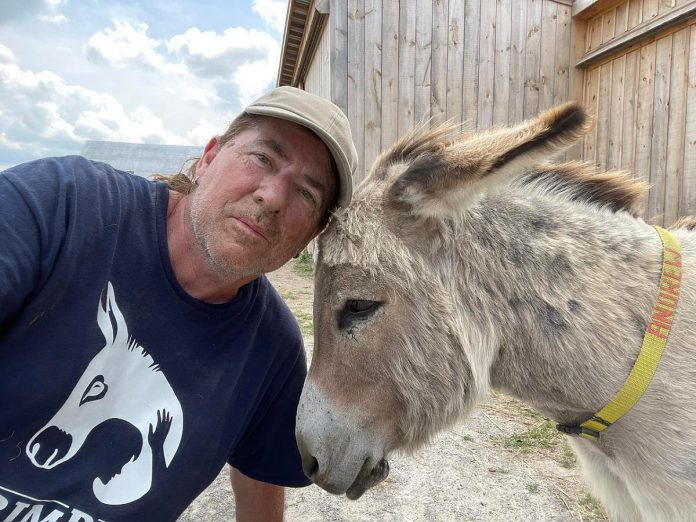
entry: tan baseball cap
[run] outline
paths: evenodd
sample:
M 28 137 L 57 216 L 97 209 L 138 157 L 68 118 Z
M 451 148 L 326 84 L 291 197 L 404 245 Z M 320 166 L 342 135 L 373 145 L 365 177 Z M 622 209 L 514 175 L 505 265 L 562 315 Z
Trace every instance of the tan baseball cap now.
M 348 119 L 338 106 L 324 98 L 300 89 L 288 86 L 281 86 L 260 97 L 245 108 L 244 112 L 252 114 L 279 118 L 293 122 L 310 129 L 325 143 L 332 155 L 337 165 L 339 180 L 338 206 L 345 207 L 350 203 L 352 196 L 352 176 L 357 166 L 358 159 L 356 149 L 352 139 L 350 125 Z

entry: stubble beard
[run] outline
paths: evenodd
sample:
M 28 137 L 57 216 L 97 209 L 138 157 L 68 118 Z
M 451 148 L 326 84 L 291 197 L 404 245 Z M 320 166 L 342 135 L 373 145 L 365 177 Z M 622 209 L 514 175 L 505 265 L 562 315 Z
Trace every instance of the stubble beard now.
M 218 254 L 215 248 L 216 238 L 220 238 L 224 234 L 224 230 L 218 230 L 219 227 L 209 227 L 210 221 L 205 215 L 204 208 L 204 204 L 199 198 L 193 197 L 189 217 L 194 235 L 196 241 L 208 264 L 212 269 L 218 279 L 223 283 L 233 283 L 252 274 L 243 273 L 243 272 L 235 261 Z

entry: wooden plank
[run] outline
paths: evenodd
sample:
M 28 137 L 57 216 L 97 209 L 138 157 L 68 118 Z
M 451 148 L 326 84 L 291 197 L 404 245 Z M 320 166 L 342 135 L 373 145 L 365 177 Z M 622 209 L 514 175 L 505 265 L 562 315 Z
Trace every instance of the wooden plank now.
M 644 22 L 650 20 L 653 18 L 657 17 L 659 9 L 659 0 L 643 0 L 642 18 Z
M 573 4 L 572 18 L 588 20 L 596 16 L 625 2 L 627 0 L 574 0 Z
M 611 64 L 611 85 L 609 101 L 608 128 L 608 137 L 607 168 L 612 169 L 616 169 L 620 168 L 622 148 L 622 127 L 623 119 L 621 116 L 623 110 L 624 84 L 624 75 L 625 69 L 626 55 L 615 58 Z
M 588 31 L 586 52 L 588 53 L 601 46 L 602 42 L 603 20 L 603 15 L 598 15 L 589 21 L 588 26 Z
M 347 75 L 348 117 L 351 124 L 354 142 L 358 153 L 358 163 L 354 181 L 356 185 L 365 177 L 365 137 L 364 133 L 365 125 L 364 91 L 365 79 L 365 31 L 364 24 L 365 0 L 348 0 L 347 4 L 348 12 L 347 32 L 349 45 L 347 49 L 348 63 Z M 335 11 L 332 5 L 332 12 L 330 19 L 334 16 Z
M 431 50 L 432 54 L 431 79 L 431 116 L 433 124 L 444 122 L 446 117 L 447 79 L 448 73 L 447 68 L 448 38 L 448 0 L 432 0 L 432 13 L 433 21 Z
M 616 10 L 615 8 L 603 14 L 602 33 L 602 44 L 603 44 L 611 40 L 615 36 L 616 20 L 615 18 Z
M 681 185 L 679 211 L 680 215 L 696 215 L 696 169 L 696 24 L 690 27 L 690 39 L 689 46 L 687 92 L 685 111 L 686 115 L 685 128 L 685 145 L 683 170 L 684 174 Z
M 583 160 L 597 165 L 596 155 L 597 123 L 597 113 L 599 80 L 599 66 L 585 72 L 584 104 L 593 123 L 592 127 L 588 133 L 584 136 L 583 145 Z
M 329 18 L 329 27 L 331 32 L 329 42 L 330 42 L 331 92 L 330 100 L 342 109 L 347 115 L 348 99 L 347 88 L 348 82 L 346 81 L 348 74 L 348 20 L 346 3 L 338 0 L 331 0 L 331 15 Z
M 627 23 L 627 30 L 634 28 L 642 22 L 642 0 L 629 0 L 628 8 Z
M 623 104 L 623 109 L 621 113 L 622 122 L 621 141 L 622 144 L 621 149 L 620 168 L 633 171 L 634 163 L 637 117 L 639 60 L 640 54 L 637 49 L 628 53 L 625 58 Z
M 447 66 L 446 119 L 461 122 L 463 115 L 462 103 L 463 99 L 464 43 L 464 32 L 465 0 L 449 0 L 448 21 Z
M 431 89 L 431 60 L 432 18 L 432 2 L 428 0 L 416 0 L 416 53 L 415 76 L 415 100 L 414 109 L 416 122 L 420 121 L 429 120 L 431 116 L 431 107 L 430 103 Z
M 645 181 L 650 182 L 651 144 L 653 120 L 654 86 L 656 43 L 652 42 L 640 49 L 638 98 L 636 142 L 634 168 L 636 177 Z M 643 208 L 647 212 L 647 196 L 642 203 Z
M 511 45 L 510 60 L 510 88 L 508 104 L 508 121 L 512 124 L 520 122 L 524 119 L 524 102 L 525 56 L 527 8 L 528 6 L 527 0 L 512 0 L 511 5 L 511 9 L 514 19 L 511 29 L 510 38 Z
M 628 0 L 622 4 L 616 7 L 615 16 L 615 25 L 614 36 L 617 36 L 627 31 L 628 27 L 628 9 L 629 5 Z
M 493 111 L 492 120 L 494 125 L 503 125 L 508 123 L 509 114 L 508 110 L 510 95 L 510 42 L 512 26 L 511 0 L 497 0 L 495 34 L 494 80 L 493 99 Z
M 416 31 L 416 5 L 415 0 L 405 0 L 399 3 L 399 45 L 398 60 L 399 84 L 398 91 L 399 99 L 398 122 L 398 136 L 402 135 L 414 126 L 415 87 Z
M 671 225 L 679 217 L 680 187 L 682 177 L 686 174 L 683 169 L 686 136 L 685 132 L 686 122 L 686 99 L 688 83 L 688 52 L 690 29 L 686 28 L 673 35 L 672 60 L 669 97 L 669 107 L 665 181 L 664 218 L 664 224 Z M 696 173 L 691 172 L 687 175 L 695 175 Z
M 570 47 L 569 86 L 569 90 L 568 99 L 579 102 L 584 102 L 584 97 L 583 93 L 585 87 L 584 70 L 575 66 L 583 53 L 587 31 L 587 22 L 580 19 L 572 19 L 572 9 L 570 29 L 571 34 Z M 579 140 L 566 151 L 566 160 L 580 160 L 583 158 L 584 140 Z
M 539 111 L 549 108 L 553 105 L 553 94 L 555 70 L 554 69 L 554 64 L 556 41 L 556 34 L 557 4 L 548 1 L 543 4 L 542 13 L 541 46 L 540 63 L 540 70 Z
M 604 29 L 604 18 L 601 14 L 591 19 L 587 26 L 587 51 L 588 53 L 596 49 L 602 45 L 602 32 Z
M 365 82 L 364 86 L 365 104 L 365 128 L 364 132 L 365 164 L 368 173 L 372 164 L 381 151 L 381 119 L 382 97 L 381 81 L 382 53 L 381 49 L 382 41 L 382 0 L 365 0 Z
M 578 65 L 585 66 L 599 61 L 608 56 L 614 55 L 619 51 L 635 44 L 640 40 L 645 40 L 656 35 L 661 36 L 670 27 L 673 31 L 679 29 L 679 24 L 689 23 L 696 14 L 696 0 L 672 10 L 658 18 L 650 19 L 644 22 L 607 43 L 596 48 L 589 52 L 579 61 Z
M 556 40 L 555 56 L 554 60 L 555 76 L 553 90 L 553 104 L 556 105 L 570 100 L 569 85 L 570 53 L 571 53 L 571 25 L 572 21 L 571 16 L 572 9 L 568 6 L 559 5 L 557 13 Z
M 671 73 L 671 58 L 673 38 L 670 34 L 669 36 L 657 40 L 656 45 L 655 87 L 654 93 L 653 116 L 653 124 L 651 146 L 650 179 L 651 187 L 648 199 L 647 217 L 651 222 L 664 225 L 664 209 L 666 174 L 669 104 L 669 96 Z
M 527 30 L 525 72 L 524 118 L 529 118 L 537 115 L 539 111 L 540 65 L 541 43 L 542 0 L 528 0 Z
M 599 66 L 599 82 L 597 104 L 597 114 L 596 118 L 597 124 L 596 151 L 596 160 L 598 165 L 603 169 L 607 168 L 608 160 L 609 136 L 609 126 L 611 115 L 611 101 L 612 71 L 612 64 L 609 62 Z
M 675 7 L 675 0 L 659 0 L 658 7 L 658 15 L 660 15 L 669 10 Z
M 381 147 L 386 148 L 394 143 L 398 135 L 399 95 L 398 91 L 399 83 L 399 61 L 398 57 L 399 49 L 399 6 L 397 2 L 386 1 L 383 6 L 382 13 L 382 65 L 381 84 L 382 90 L 381 133 Z
M 493 121 L 493 100 L 495 76 L 495 34 L 496 12 L 496 2 L 488 1 L 481 4 L 481 22 L 480 37 L 479 60 L 479 88 L 478 109 L 477 128 L 484 129 L 490 127 Z
M 480 9 L 481 3 L 477 0 L 466 0 L 465 7 L 464 22 L 464 42 L 463 49 L 464 53 L 463 74 L 463 94 L 462 109 L 463 113 L 462 117 L 464 122 L 471 127 L 475 127 L 478 115 L 478 102 L 479 84 L 478 80 L 479 72 L 479 67 L 480 17 Z
M 475 127 L 478 116 L 478 91 L 479 35 L 481 28 L 481 3 L 475 0 L 465 0 L 463 25 L 464 29 L 464 61 L 462 75 L 462 121 L 471 127 Z

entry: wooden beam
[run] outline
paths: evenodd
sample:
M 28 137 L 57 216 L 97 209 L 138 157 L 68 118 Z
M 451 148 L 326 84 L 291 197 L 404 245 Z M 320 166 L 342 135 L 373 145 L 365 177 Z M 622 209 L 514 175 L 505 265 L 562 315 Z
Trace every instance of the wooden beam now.
M 626 1 L 627 0 L 575 0 L 572 5 L 573 5 L 572 15 L 574 18 L 587 19 L 610 9 Z
M 577 64 L 578 67 L 586 67 L 601 60 L 606 57 L 614 54 L 621 50 L 629 47 L 638 41 L 649 37 L 668 28 L 690 19 L 696 15 L 696 0 L 693 0 L 685 4 L 672 10 L 667 12 L 663 15 L 649 20 L 641 24 L 587 53 L 581 58 Z

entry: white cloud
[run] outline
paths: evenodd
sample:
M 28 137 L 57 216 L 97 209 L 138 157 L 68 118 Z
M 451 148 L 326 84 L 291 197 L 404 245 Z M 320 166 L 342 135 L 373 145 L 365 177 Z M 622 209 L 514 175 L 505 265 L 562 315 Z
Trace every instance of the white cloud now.
M 53 15 L 40 15 L 39 20 L 46 22 L 55 24 L 60 25 L 68 21 L 68 19 L 65 15 L 61 14 L 57 14 Z
M 234 84 L 239 92 L 241 104 L 246 104 L 272 86 L 275 81 L 280 54 L 280 46 L 276 39 L 266 32 L 238 27 L 229 28 L 220 33 L 213 31 L 203 31 L 194 27 L 163 42 L 148 36 L 148 24 L 114 20 L 114 27 L 105 29 L 92 35 L 84 47 L 86 55 L 93 61 L 123 68 L 135 64 L 179 79 L 169 90 L 176 90 L 181 99 L 190 100 L 208 108 L 222 100 L 214 88 L 223 84 Z
M 129 111 L 114 96 L 77 85 L 68 84 L 64 79 L 50 71 L 35 72 L 21 69 L 12 59 L 11 51 L 0 45 L 0 146 L 16 150 L 22 149 L 37 155 L 70 149 L 75 150 L 85 139 L 91 139 L 159 143 L 185 143 L 185 138 L 169 130 L 161 118 L 157 116 L 144 104 Z
M 274 29 L 274 30 L 282 33 L 285 28 L 285 24 L 288 6 L 288 0 L 254 0 L 252 7 L 253 11 L 260 15 L 267 25 Z
M 213 123 L 205 119 L 200 119 L 193 128 L 190 129 L 186 136 L 189 143 L 204 145 L 214 136 L 222 134 L 226 130 L 226 125 L 222 123 L 218 124 Z
M 280 53 L 280 45 L 270 34 L 252 29 L 235 27 L 226 29 L 222 34 L 211 31 L 201 31 L 197 28 L 191 28 L 184 33 L 171 38 L 167 43 L 167 49 L 187 65 L 193 77 L 213 79 L 223 82 L 231 82 L 236 85 L 240 93 L 240 102 L 244 105 L 271 87 L 276 77 Z
M 167 62 L 166 58 L 158 52 L 161 42 L 148 36 L 148 25 L 144 23 L 132 24 L 123 20 L 113 20 L 114 28 L 107 28 L 92 35 L 84 47 L 85 54 L 91 60 L 119 67 L 125 67 L 136 63 L 166 74 L 181 74 L 186 71 L 180 66 Z

